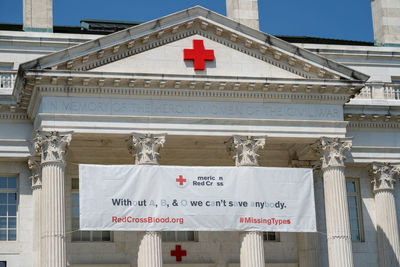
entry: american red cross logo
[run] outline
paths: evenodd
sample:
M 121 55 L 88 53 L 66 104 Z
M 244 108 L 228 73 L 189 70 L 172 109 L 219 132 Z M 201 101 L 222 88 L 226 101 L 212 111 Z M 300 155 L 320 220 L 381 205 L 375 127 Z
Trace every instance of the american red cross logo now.
M 179 175 L 179 178 L 176 178 L 176 182 L 179 183 L 180 186 L 183 186 L 186 181 L 187 183 L 187 179 L 186 179 L 181 175 Z
M 181 260 L 182 262 L 182 256 L 187 256 L 187 254 L 186 250 L 182 250 L 181 247 L 181 245 L 176 245 L 176 249 L 171 251 L 171 256 L 175 256 L 176 257 L 176 261 L 180 262 Z
M 203 40 L 193 40 L 193 49 L 184 49 L 184 60 L 193 60 L 194 62 L 194 69 L 197 70 L 204 70 L 205 68 L 205 61 L 214 61 L 214 50 L 208 50 L 204 49 L 204 45 Z

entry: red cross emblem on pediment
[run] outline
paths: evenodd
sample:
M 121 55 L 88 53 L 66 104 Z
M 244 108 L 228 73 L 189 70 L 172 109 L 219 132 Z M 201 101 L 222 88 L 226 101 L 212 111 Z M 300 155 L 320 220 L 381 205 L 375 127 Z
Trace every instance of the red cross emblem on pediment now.
M 205 68 L 205 61 L 214 61 L 215 57 L 214 56 L 214 50 L 207 50 L 204 48 L 204 44 L 203 40 L 193 40 L 193 49 L 184 49 L 184 60 L 193 60 L 194 62 L 194 70 L 204 70 Z

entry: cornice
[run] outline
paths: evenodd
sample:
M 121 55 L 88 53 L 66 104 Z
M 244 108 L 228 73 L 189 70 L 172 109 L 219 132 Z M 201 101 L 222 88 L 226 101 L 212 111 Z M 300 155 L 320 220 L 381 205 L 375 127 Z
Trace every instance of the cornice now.
M 350 122 L 348 127 L 355 128 L 398 128 L 400 124 L 400 106 L 394 106 L 386 105 L 388 106 L 378 105 L 362 105 L 346 104 L 344 107 L 344 120 Z
M 400 119 L 397 119 L 397 121 L 353 121 L 349 121 L 347 128 L 349 129 L 354 128 L 381 128 L 392 129 L 396 129 L 400 128 Z
M 176 98 L 192 98 L 196 99 L 201 98 L 213 98 L 223 100 L 230 100 L 234 99 L 245 100 L 257 100 L 262 101 L 266 99 L 273 100 L 283 100 L 281 102 L 296 100 L 299 102 L 323 102 L 333 104 L 343 103 L 347 98 L 347 96 L 342 94 L 329 94 L 323 95 L 316 93 L 308 93 L 302 92 L 296 93 L 292 93 L 288 91 L 278 91 L 274 90 L 268 91 L 263 91 L 262 89 L 245 91 L 219 90 L 216 87 L 208 90 L 198 89 L 155 88 L 144 88 L 140 87 L 138 88 L 120 87 L 122 88 L 106 87 L 101 88 L 95 87 L 83 87 L 79 86 L 75 87 L 49 86 L 43 86 L 36 87 L 37 92 L 54 94 L 59 93 L 65 93 L 71 96 L 99 95 L 106 96 L 112 95 L 135 96 L 156 96 Z
M 28 115 L 25 113 L 17 113 L 7 112 L 4 112 L 0 113 L 0 119 L 1 121 L 6 120 L 29 120 Z

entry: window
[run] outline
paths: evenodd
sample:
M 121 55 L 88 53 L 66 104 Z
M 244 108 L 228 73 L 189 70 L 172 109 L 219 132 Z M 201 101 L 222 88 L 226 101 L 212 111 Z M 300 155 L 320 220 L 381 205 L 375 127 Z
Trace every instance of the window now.
M 263 232 L 263 240 L 266 241 L 279 241 L 279 236 L 277 232 Z
M 0 70 L 11 71 L 13 69 L 14 63 L 10 62 L 0 62 Z M 1 264 L 0 267 L 2 267 Z
M 393 98 L 397 100 L 400 100 L 400 77 L 392 77 L 392 83 L 396 84 L 395 85 L 393 88 L 392 94 L 393 92 Z
M 350 222 L 351 234 L 352 241 L 359 242 L 364 242 L 364 235 L 362 219 L 361 200 L 360 187 L 359 180 L 357 179 L 348 178 L 346 182 L 347 191 L 347 195 L 349 211 Z
M 17 215 L 17 177 L 0 177 L 0 241 L 16 241 Z
M 72 201 L 72 241 L 111 241 L 112 239 L 110 231 L 79 231 L 79 179 L 73 177 L 72 182 L 72 193 L 71 191 Z
M 7 262 L 5 261 L 0 261 L 0 267 L 7 267 Z
M 197 236 L 197 232 L 191 231 L 163 231 L 162 234 L 162 240 L 165 242 L 184 242 L 191 241 L 193 242 L 198 240 Z

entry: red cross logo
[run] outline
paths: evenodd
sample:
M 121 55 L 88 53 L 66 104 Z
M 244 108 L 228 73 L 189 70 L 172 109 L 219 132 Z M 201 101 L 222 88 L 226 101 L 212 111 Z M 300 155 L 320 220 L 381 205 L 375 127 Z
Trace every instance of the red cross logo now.
M 197 70 L 204 70 L 205 68 L 205 61 L 214 61 L 214 50 L 205 50 L 203 40 L 193 40 L 193 49 L 184 49 L 184 60 L 193 60 L 194 62 L 194 69 Z
M 179 183 L 180 186 L 183 186 L 186 181 L 187 183 L 187 180 L 181 175 L 179 175 L 179 178 L 176 178 L 176 182 Z
M 178 262 L 182 261 L 182 256 L 187 256 L 187 254 L 186 250 L 181 250 L 181 245 L 176 245 L 176 249 L 171 251 L 171 256 L 175 256 L 176 257 L 176 261 Z

